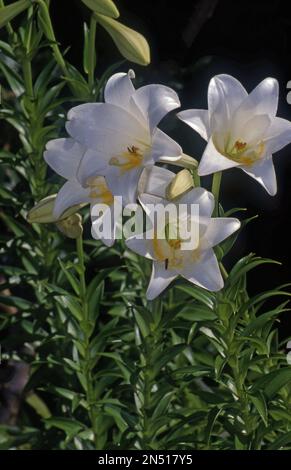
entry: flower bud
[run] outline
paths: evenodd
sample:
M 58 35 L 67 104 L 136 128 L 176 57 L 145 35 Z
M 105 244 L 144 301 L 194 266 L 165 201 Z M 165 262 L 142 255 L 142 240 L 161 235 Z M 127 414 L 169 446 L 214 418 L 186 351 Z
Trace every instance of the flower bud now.
M 57 228 L 65 235 L 69 238 L 74 239 L 78 238 L 82 235 L 83 231 L 82 222 L 82 218 L 80 214 L 79 213 L 75 213 L 65 219 L 61 220 L 56 223 Z
M 119 12 L 116 6 L 112 0 L 82 0 L 83 3 L 89 8 L 93 11 L 100 14 L 113 18 L 118 18 L 119 16 Z
M 181 196 L 190 190 L 194 187 L 193 179 L 191 173 L 186 169 L 184 169 L 177 173 L 169 185 L 167 186 L 166 191 L 166 198 L 169 200 L 173 200 Z
M 128 60 L 141 65 L 148 65 L 150 62 L 150 51 L 148 43 L 144 37 L 139 33 L 117 21 L 113 19 L 98 13 L 95 13 L 98 22 L 101 24 L 111 37 L 121 54 Z
M 164 163 L 169 164 L 180 167 L 191 169 L 195 169 L 199 166 L 197 160 L 190 156 L 184 153 L 177 157 L 160 157 L 159 160 L 160 163 Z
M 55 200 L 58 195 L 54 194 L 44 198 L 40 201 L 28 212 L 27 217 L 27 221 L 30 223 L 56 223 L 57 221 L 65 219 L 79 210 L 84 204 L 75 205 L 66 210 L 59 218 L 54 217 L 53 213 L 54 209 Z

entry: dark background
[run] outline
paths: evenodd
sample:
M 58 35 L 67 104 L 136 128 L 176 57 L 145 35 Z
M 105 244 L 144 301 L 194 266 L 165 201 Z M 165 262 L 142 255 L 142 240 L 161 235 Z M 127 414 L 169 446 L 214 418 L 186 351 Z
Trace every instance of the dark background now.
M 287 83 L 291 78 L 291 5 L 288 1 L 196 0 L 181 0 L 177 1 L 155 0 L 138 1 L 134 0 L 117 0 L 121 21 L 143 33 L 151 45 L 152 63 L 147 68 L 131 65 L 136 70 L 137 82 L 144 83 L 157 82 L 172 86 L 179 94 L 183 108 L 207 108 L 207 87 L 210 79 L 214 74 L 229 73 L 240 79 L 249 92 L 260 81 L 268 76 L 278 78 L 280 86 L 279 116 L 291 120 L 291 105 L 287 104 Z M 260 185 L 237 168 L 223 172 L 222 191 L 222 203 L 225 209 L 233 207 L 247 207 L 248 213 L 242 213 L 241 218 L 259 214 L 258 218 L 247 226 L 234 247 L 231 258 L 226 260 L 226 264 L 231 265 L 235 259 L 250 252 L 282 262 L 282 266 L 269 265 L 258 268 L 249 275 L 248 284 L 251 295 L 291 281 L 291 144 L 274 156 L 278 182 L 278 194 L 271 198 Z M 52 0 L 51 9 L 58 39 L 63 47 L 70 47 L 67 58 L 78 68 L 82 68 L 82 21 L 88 19 L 88 9 L 78 0 Z M 182 144 L 185 152 L 199 159 L 205 145 L 204 141 L 188 127 L 173 117 L 164 122 L 162 127 Z M 98 52 L 97 75 L 113 62 L 120 60 L 120 56 L 109 36 L 99 28 L 97 38 Z M 291 321 L 287 313 L 282 318 L 281 332 L 291 336 Z M 129 67 L 126 62 L 120 69 L 125 71 Z

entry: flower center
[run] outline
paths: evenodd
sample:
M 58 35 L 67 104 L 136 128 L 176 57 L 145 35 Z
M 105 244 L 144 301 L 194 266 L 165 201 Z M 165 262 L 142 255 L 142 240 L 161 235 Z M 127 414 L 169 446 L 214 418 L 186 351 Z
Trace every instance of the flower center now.
M 108 205 L 112 205 L 114 201 L 114 200 L 113 196 L 111 192 L 108 188 L 106 183 L 104 177 L 99 176 L 97 177 L 89 178 L 87 182 L 87 185 L 90 189 L 89 197 L 93 199 L 98 199 L 103 203 Z
M 253 165 L 257 161 L 262 157 L 265 147 L 264 141 L 261 141 L 256 144 L 249 144 L 241 139 L 237 139 L 234 144 L 229 134 L 222 138 L 218 136 L 214 139 L 214 143 L 219 152 L 228 158 L 242 165 L 249 166 Z M 217 143 L 220 142 L 220 144 Z
M 120 168 L 121 173 L 124 174 L 125 172 L 133 170 L 133 169 L 138 167 L 142 165 L 143 159 L 143 155 L 138 147 L 137 147 L 133 145 L 129 147 L 127 147 L 127 152 L 124 152 L 117 156 L 114 156 L 110 159 L 109 164 Z
M 165 225 L 165 238 L 158 238 L 156 233 L 153 240 L 153 244 L 154 254 L 157 260 L 165 263 L 165 269 L 173 269 L 182 268 L 186 262 L 196 262 L 199 258 L 199 247 L 194 250 L 181 250 L 181 245 L 183 240 L 179 238 L 170 238 L 171 234 L 170 229 L 170 224 Z

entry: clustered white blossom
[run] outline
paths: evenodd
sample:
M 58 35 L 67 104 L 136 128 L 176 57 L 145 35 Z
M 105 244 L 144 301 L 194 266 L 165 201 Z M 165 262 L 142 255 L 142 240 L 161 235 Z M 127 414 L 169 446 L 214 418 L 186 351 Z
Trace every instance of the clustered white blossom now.
M 50 141 L 47 145 L 44 157 L 50 167 L 67 180 L 57 195 L 54 208 L 54 217 L 59 217 L 71 206 L 90 202 L 92 214 L 96 204 L 105 204 L 113 220 L 112 206 L 115 196 L 121 196 L 123 205 L 139 202 L 147 214 L 149 202 L 152 206 L 167 203 L 167 187 L 176 174 L 155 165 L 160 161 L 176 162 L 183 152 L 180 145 L 159 129 L 158 124 L 166 114 L 180 106 L 178 95 L 169 87 L 154 84 L 135 89 L 132 83 L 133 71 L 126 73 L 117 73 L 108 80 L 104 92 L 105 102 L 83 104 L 70 110 L 66 127 L 69 137 Z M 191 109 L 178 113 L 178 117 L 201 135 L 208 142 L 198 167 L 198 175 L 203 176 L 233 167 L 239 167 L 263 186 L 271 196 L 277 192 L 276 178 L 272 158 L 272 154 L 291 142 L 291 122 L 276 117 L 278 102 L 278 82 L 272 78 L 266 78 L 249 95 L 239 81 L 228 75 L 218 75 L 211 79 L 208 90 L 208 110 Z M 147 239 L 134 236 L 126 240 L 127 247 L 139 254 L 153 260 L 152 275 L 147 293 L 148 299 L 154 299 L 179 275 L 199 286 L 212 291 L 219 291 L 223 286 L 223 281 L 213 247 L 239 229 L 241 223 L 235 218 L 211 218 L 215 203 L 213 195 L 202 187 L 196 187 L 174 200 L 175 204 L 197 204 L 199 208 L 199 238 L 194 250 L 182 250 L 180 239 L 157 238 Z M 92 235 L 98 238 L 98 227 L 106 215 L 106 211 L 98 220 L 92 218 Z M 116 226 L 113 222 L 111 235 L 102 241 L 110 247 L 114 242 Z

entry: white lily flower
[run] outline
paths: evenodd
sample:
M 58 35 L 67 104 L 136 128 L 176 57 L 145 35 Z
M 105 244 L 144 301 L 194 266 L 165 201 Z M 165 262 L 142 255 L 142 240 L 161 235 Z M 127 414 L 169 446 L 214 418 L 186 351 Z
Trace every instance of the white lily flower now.
M 126 240 L 127 247 L 140 255 L 153 260 L 152 276 L 147 291 L 147 297 L 150 301 L 156 297 L 179 275 L 193 283 L 210 291 L 219 291 L 223 286 L 223 281 L 213 247 L 235 232 L 240 226 L 240 222 L 234 218 L 211 218 L 215 203 L 213 195 L 209 192 L 202 188 L 195 188 L 174 201 L 176 205 L 185 204 L 187 208 L 186 217 L 182 216 L 178 219 L 179 233 L 181 226 L 189 222 L 191 205 L 196 203 L 199 207 L 199 218 L 195 220 L 198 225 L 198 239 L 194 249 L 183 249 L 183 240 L 178 237 L 174 239 L 165 237 L 159 239 L 154 228 L 154 238 L 134 236 Z M 142 194 L 139 199 L 149 217 L 157 204 L 167 205 L 169 201 L 164 198 L 165 192 L 170 180 L 170 176 L 167 170 L 160 169 L 159 174 L 154 172 L 153 178 L 149 178 L 151 194 Z M 164 227 L 158 227 L 165 233 L 169 233 L 171 217 Z M 154 193 L 163 197 L 153 196 Z M 177 221 L 173 222 L 177 225 Z
M 112 246 L 114 242 L 117 226 L 112 222 L 112 230 L 110 238 L 104 238 L 97 236 L 97 229 L 102 223 L 107 211 L 110 211 L 111 220 L 114 221 L 113 214 L 113 206 L 114 198 L 106 183 L 104 176 L 98 176 L 88 179 L 86 188 L 81 185 L 76 176 L 81 161 L 87 149 L 73 139 L 69 138 L 62 138 L 49 141 L 44 152 L 44 157 L 47 163 L 54 171 L 67 180 L 58 193 L 55 201 L 53 214 L 57 219 L 68 209 L 73 206 L 84 203 L 89 203 L 91 206 L 91 214 L 93 213 L 96 204 L 103 204 L 108 207 L 98 219 L 92 218 L 92 237 L 99 238 L 108 246 Z
M 202 136 L 208 143 L 201 160 L 198 170 L 200 176 L 206 175 L 232 167 L 238 167 L 259 182 L 270 195 L 275 195 L 277 191 L 276 175 L 273 164 L 272 154 L 291 142 L 291 123 L 287 120 L 276 117 L 279 91 L 278 82 L 273 78 L 265 78 L 249 95 L 238 80 L 228 75 L 217 75 L 210 80 L 208 91 L 208 110 L 192 109 L 178 113 L 178 117 Z
M 167 135 L 157 128 L 158 123 L 170 111 L 180 106 L 179 98 L 174 90 L 162 85 L 148 85 L 135 90 L 130 80 L 135 76 L 131 70 L 128 74 L 118 73 L 112 76 L 108 81 L 105 88 L 105 103 L 96 103 L 84 104 L 71 109 L 68 115 L 67 130 L 70 135 L 87 149 L 80 163 L 77 173 L 77 180 L 85 187 L 90 179 L 98 175 L 105 176 L 108 186 L 114 195 L 122 196 L 124 204 L 136 202 L 138 181 L 144 168 L 152 166 L 163 156 L 177 158 L 182 152 L 181 147 Z

